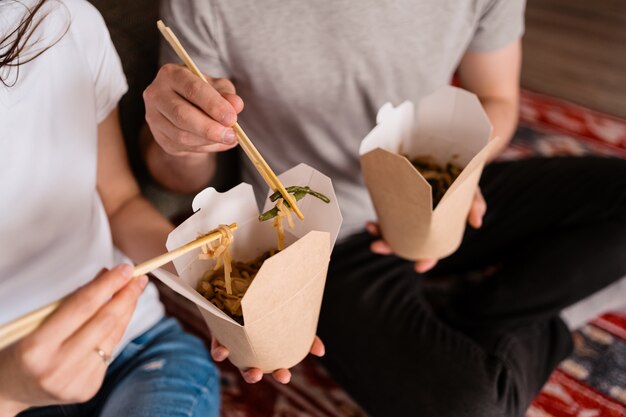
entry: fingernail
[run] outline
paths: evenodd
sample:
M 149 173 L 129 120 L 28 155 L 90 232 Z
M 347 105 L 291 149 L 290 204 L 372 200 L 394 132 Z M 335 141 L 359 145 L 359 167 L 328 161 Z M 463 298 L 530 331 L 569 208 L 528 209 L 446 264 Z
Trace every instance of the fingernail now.
M 325 354 L 325 347 L 326 346 L 322 345 L 317 355 L 319 357 L 323 357 Z
M 244 377 L 247 383 L 256 383 L 260 381 L 262 377 L 262 375 L 255 373 L 249 372 L 251 371 L 246 371 Z
M 216 348 L 213 355 L 215 360 L 219 362 L 225 360 L 227 356 L 227 354 L 225 350 L 221 348 Z
M 125 278 L 128 279 L 132 276 L 133 270 L 134 270 L 132 266 L 128 264 L 121 264 L 115 268 L 120 275 Z
M 236 139 L 236 135 L 233 129 L 225 129 L 222 136 L 222 142 L 229 145 L 235 143 Z
M 137 278 L 137 284 L 139 288 L 143 290 L 146 286 L 148 282 L 148 277 L 145 275 L 143 275 Z

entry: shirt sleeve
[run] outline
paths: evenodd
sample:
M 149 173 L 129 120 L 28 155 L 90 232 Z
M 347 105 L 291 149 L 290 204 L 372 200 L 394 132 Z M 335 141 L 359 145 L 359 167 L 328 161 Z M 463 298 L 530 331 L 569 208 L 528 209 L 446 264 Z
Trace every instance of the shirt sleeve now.
M 227 67 L 220 56 L 216 34 L 220 33 L 217 20 L 211 6 L 210 2 L 195 0 L 162 0 L 161 5 L 161 17 L 165 24 L 170 27 L 192 59 L 202 72 L 212 77 L 228 78 L 230 74 Z M 161 65 L 168 63 L 181 63 L 175 52 L 165 40 L 161 37 L 160 56 Z
M 524 22 L 525 0 L 490 0 L 483 9 L 471 42 L 470 43 L 468 50 L 472 52 L 491 52 L 502 48 L 521 38 L 524 32 Z
M 97 123 L 102 122 L 118 104 L 123 95 L 127 92 L 128 86 L 121 62 L 113 43 L 103 18 L 95 7 L 86 2 L 81 2 L 82 7 L 74 10 L 72 18 L 72 29 L 75 33 L 92 76 L 94 88 L 96 117 Z

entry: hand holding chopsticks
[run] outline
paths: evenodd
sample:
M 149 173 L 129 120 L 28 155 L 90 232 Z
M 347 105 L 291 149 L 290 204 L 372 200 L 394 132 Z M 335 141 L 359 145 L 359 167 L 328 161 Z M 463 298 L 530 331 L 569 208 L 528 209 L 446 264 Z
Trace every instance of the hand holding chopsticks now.
M 84 402 L 92 398 L 100 388 L 114 350 L 124 334 L 133 314 L 136 305 L 148 281 L 146 276 L 131 281 L 132 269 L 129 265 L 120 265 L 108 271 L 102 271 L 92 280 L 67 297 L 54 314 L 30 335 L 0 350 L 0 416 L 15 415 L 28 408 L 42 405 Z
M 0 327 L 0 350 L 32 332 L 46 319 L 56 310 L 63 301 L 62 299 L 40 308 L 30 313 Z M 223 237 L 223 233 L 217 229 L 207 234 L 199 237 L 195 240 L 180 247 L 135 266 L 133 272 L 132 276 L 136 277 L 144 275 L 193 250 L 209 244 Z M 237 229 L 237 224 L 232 224 L 228 226 L 232 232 Z
M 246 154 L 272 191 L 278 191 L 293 210 L 300 220 L 305 219 L 302 213 L 299 209 L 293 196 L 287 192 L 285 188 L 238 123 L 235 123 L 233 127 L 238 139 L 240 145 Z M 188 69 L 205 82 L 208 82 L 206 78 L 195 64 L 178 39 L 171 30 L 162 21 L 158 21 L 157 25 L 162 34 Z

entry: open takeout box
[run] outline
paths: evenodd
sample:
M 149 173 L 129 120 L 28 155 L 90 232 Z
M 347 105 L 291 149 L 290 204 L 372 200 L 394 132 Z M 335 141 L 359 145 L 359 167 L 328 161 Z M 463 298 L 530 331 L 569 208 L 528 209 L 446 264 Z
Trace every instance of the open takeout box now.
M 199 249 L 178 258 L 173 262 L 179 277 L 163 270 L 153 271 L 155 276 L 175 291 L 196 304 L 214 336 L 229 349 L 231 363 L 242 369 L 255 367 L 267 372 L 290 367 L 300 362 L 308 353 L 315 335 L 331 251 L 342 223 L 342 219 L 330 178 L 303 163 L 278 176 L 280 181 L 287 186 L 294 185 L 307 186 L 329 197 L 331 201 L 327 204 L 312 196 L 308 196 L 299 201 L 298 206 L 306 218 L 302 221 L 295 219 L 295 229 L 285 226 L 285 249 L 265 261 L 242 299 L 244 326 L 239 324 L 197 292 L 196 288 L 204 272 L 214 267 L 215 260 L 198 260 Z M 250 261 L 277 245 L 277 235 L 271 221 L 259 222 L 259 214 L 252 186 L 243 183 L 225 193 L 218 193 L 214 188 L 207 188 L 197 195 L 192 204 L 195 213 L 170 234 L 166 244 L 168 250 L 178 247 L 223 224 L 238 223 L 238 228 L 234 233 L 234 240 L 230 248 L 233 260 Z M 264 211 L 269 209 L 274 205 L 268 199 Z
M 409 260 L 438 259 L 450 255 L 460 246 L 465 228 L 468 213 L 484 166 L 492 149 L 497 145 L 499 139 L 490 140 L 492 127 L 477 97 L 473 94 L 458 88 L 446 86 L 420 101 L 416 114 L 413 103 L 407 101 L 395 108 L 389 103 L 382 106 L 377 115 L 377 125 L 363 140 L 360 147 L 362 173 L 374 205 L 383 235 L 396 254 Z M 433 211 L 431 186 L 404 155 L 412 157 L 428 155 L 443 166 L 451 160 L 464 168 Z

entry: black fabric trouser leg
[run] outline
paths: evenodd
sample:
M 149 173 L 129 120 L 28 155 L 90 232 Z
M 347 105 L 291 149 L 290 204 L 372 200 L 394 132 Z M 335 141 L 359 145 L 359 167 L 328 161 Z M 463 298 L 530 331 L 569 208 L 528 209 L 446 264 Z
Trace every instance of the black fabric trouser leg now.
M 480 184 L 489 207 L 480 231 L 468 230 L 459 251 L 442 261 L 427 277 L 415 274 L 412 263 L 397 258 L 373 255 L 368 248 L 373 239 L 364 233 L 352 237 L 336 247 L 332 257 L 321 315 L 319 332 L 327 347 L 325 364 L 332 374 L 369 413 L 376 417 L 399 416 L 521 416 L 557 364 L 571 352 L 570 333 L 559 317 L 560 310 L 626 275 L 626 160 L 586 158 L 554 158 L 491 164 L 485 171 Z M 423 293 L 423 279 L 485 267 L 495 263 L 501 266 L 490 278 L 460 286 L 442 311 L 433 312 Z

